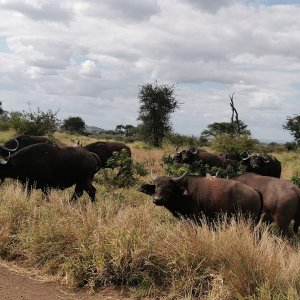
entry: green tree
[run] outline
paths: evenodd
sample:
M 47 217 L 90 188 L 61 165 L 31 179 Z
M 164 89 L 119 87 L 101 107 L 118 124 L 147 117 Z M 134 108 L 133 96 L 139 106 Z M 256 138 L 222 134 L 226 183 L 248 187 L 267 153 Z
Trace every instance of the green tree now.
M 121 125 L 121 124 L 116 126 L 115 132 L 120 135 L 126 137 L 132 137 L 136 134 L 137 130 L 137 128 L 135 126 L 131 125 Z
M 0 100 L 0 130 L 7 130 L 9 129 L 11 125 L 9 121 L 9 115 L 7 111 L 3 110 L 2 106 L 2 102 Z
M 2 101 L 0 101 L 0 120 L 5 121 L 7 121 L 9 119 L 9 115 L 8 112 L 3 109 L 2 105 Z
M 236 128 L 237 124 L 235 120 L 234 122 L 216 122 L 208 125 L 206 129 L 202 131 L 201 136 L 202 139 L 207 139 L 214 138 L 219 135 L 222 134 L 230 134 L 234 135 L 236 132 Z M 243 121 L 239 120 L 239 122 L 240 134 L 251 135 L 251 131 L 247 129 L 247 126 Z
M 139 102 L 140 104 L 138 120 L 142 121 L 139 127 L 142 138 L 154 146 L 157 147 L 161 146 L 164 137 L 166 133 L 171 130 L 170 116 L 180 105 L 178 101 L 174 96 L 175 86 L 173 85 L 158 85 L 156 81 L 155 83 L 151 84 L 146 84 L 141 87 L 139 93 Z
M 57 112 L 52 112 L 54 111 L 49 110 L 45 112 L 42 111 L 38 108 L 36 112 L 11 112 L 10 117 L 10 122 L 12 126 L 19 134 L 40 135 L 46 135 L 50 136 L 56 131 L 58 124 L 59 120 L 57 118 Z
M 78 115 L 77 117 L 70 117 L 64 120 L 62 125 L 61 128 L 72 133 L 78 133 L 80 134 L 85 132 L 86 125 L 82 118 L 81 119 Z
M 289 130 L 291 135 L 294 137 L 294 140 L 299 146 L 300 142 L 300 115 L 296 115 L 293 117 L 288 116 L 285 124 L 283 124 L 283 129 L 288 130 Z

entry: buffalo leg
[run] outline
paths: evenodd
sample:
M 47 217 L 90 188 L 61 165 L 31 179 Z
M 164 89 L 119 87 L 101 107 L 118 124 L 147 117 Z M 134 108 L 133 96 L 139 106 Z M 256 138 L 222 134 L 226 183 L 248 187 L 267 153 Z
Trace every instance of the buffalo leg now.
M 76 184 L 74 193 L 73 194 L 70 200 L 70 202 L 74 202 L 75 201 L 80 197 L 83 195 L 84 187 L 83 189 L 82 185 Z
M 89 180 L 86 184 L 85 189 L 85 190 L 89 196 L 92 202 L 96 201 L 95 200 L 96 189 Z
M 49 191 L 50 191 L 48 187 L 43 187 L 45 188 L 42 188 L 43 197 L 47 202 L 49 199 Z
M 289 237 L 292 235 L 289 232 L 289 225 L 291 221 L 290 219 L 284 219 L 279 216 L 276 215 L 274 218 L 274 221 L 277 225 L 280 230 L 280 233 L 285 237 Z

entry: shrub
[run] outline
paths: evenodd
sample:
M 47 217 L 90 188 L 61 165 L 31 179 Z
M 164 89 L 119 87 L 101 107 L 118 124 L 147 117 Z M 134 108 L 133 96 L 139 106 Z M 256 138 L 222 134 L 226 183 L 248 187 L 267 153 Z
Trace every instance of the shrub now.
M 11 126 L 10 122 L 6 120 L 0 120 L 0 130 L 3 131 L 9 130 L 10 126 Z
M 56 130 L 58 125 L 57 112 L 55 113 L 50 110 L 46 112 L 41 111 L 38 107 L 37 112 L 12 112 L 10 120 L 12 126 L 19 134 L 40 135 L 52 135 Z
M 289 142 L 285 143 L 285 148 L 289 151 L 296 151 L 298 147 L 297 143 L 295 142 Z
M 165 156 L 161 159 L 165 167 L 165 173 L 170 176 L 179 176 L 186 172 L 191 175 L 199 175 L 204 176 L 208 173 L 212 175 L 216 175 L 223 178 L 231 178 L 242 174 L 246 171 L 244 166 L 239 166 L 238 168 L 234 168 L 230 165 L 225 168 L 217 167 L 215 166 L 211 167 L 206 164 L 204 164 L 200 161 L 196 161 L 191 164 L 182 164 L 174 162 L 173 159 L 168 156 Z
M 295 175 L 291 177 L 290 181 L 294 184 L 300 188 L 300 177 Z
M 250 137 L 252 136 L 246 135 L 239 135 L 225 134 L 221 134 L 217 136 L 212 140 L 211 146 L 215 151 L 224 152 L 236 153 L 247 152 L 252 151 L 257 143 L 258 142 Z
M 169 132 L 165 134 L 164 143 L 166 143 L 178 146 L 203 146 L 206 144 L 202 142 L 201 143 L 200 139 L 194 136 L 182 135 L 177 133 Z
M 118 187 L 128 187 L 133 185 L 138 180 L 138 176 L 143 176 L 147 175 L 147 171 L 145 169 L 143 164 L 139 162 L 134 162 L 128 154 L 124 148 L 122 151 L 113 153 L 112 157 L 108 159 L 107 164 L 111 166 L 114 169 L 102 169 L 100 172 L 101 180 L 108 184 Z

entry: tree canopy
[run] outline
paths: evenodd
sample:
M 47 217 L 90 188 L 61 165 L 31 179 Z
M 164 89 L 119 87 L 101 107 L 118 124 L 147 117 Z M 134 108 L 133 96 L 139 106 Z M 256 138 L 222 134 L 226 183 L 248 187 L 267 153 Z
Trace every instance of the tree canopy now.
M 217 122 L 207 125 L 207 129 L 203 130 L 201 134 L 201 138 L 205 138 L 207 139 L 214 138 L 219 135 L 224 133 L 229 134 L 235 134 L 236 132 L 236 125 L 237 127 L 236 121 L 232 121 L 234 122 Z M 240 134 L 244 134 L 249 135 L 251 134 L 250 130 L 247 129 L 247 126 L 243 121 L 239 120 L 239 128 Z
M 283 124 L 283 129 L 290 131 L 290 134 L 294 137 L 295 143 L 296 141 L 299 145 L 300 143 L 300 115 L 296 115 L 293 117 L 288 116 L 285 124 Z
M 166 133 L 171 130 L 170 116 L 180 105 L 178 101 L 174 96 L 175 86 L 173 85 L 158 85 L 156 81 L 155 83 L 151 84 L 146 84 L 141 87 L 139 93 L 139 101 L 140 105 L 138 119 L 143 122 L 139 125 L 140 133 L 144 140 L 157 147 L 161 145 L 163 139 Z
M 82 118 L 78 116 L 76 117 L 70 117 L 64 120 L 63 122 L 62 129 L 63 129 L 72 133 L 81 133 L 85 132 L 86 125 Z

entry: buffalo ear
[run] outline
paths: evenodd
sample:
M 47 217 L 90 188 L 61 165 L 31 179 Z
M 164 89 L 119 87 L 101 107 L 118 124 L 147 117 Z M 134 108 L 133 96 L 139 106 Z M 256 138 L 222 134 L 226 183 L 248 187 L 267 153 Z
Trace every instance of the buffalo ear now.
M 189 194 L 188 189 L 186 187 L 182 186 L 179 188 L 179 194 L 182 196 L 188 196 Z
M 143 185 L 137 190 L 139 191 L 146 194 L 150 195 L 154 195 L 155 193 L 155 185 L 147 184 Z
M 189 194 L 187 189 L 185 188 L 184 187 L 181 191 L 181 195 L 186 196 L 190 195 Z

